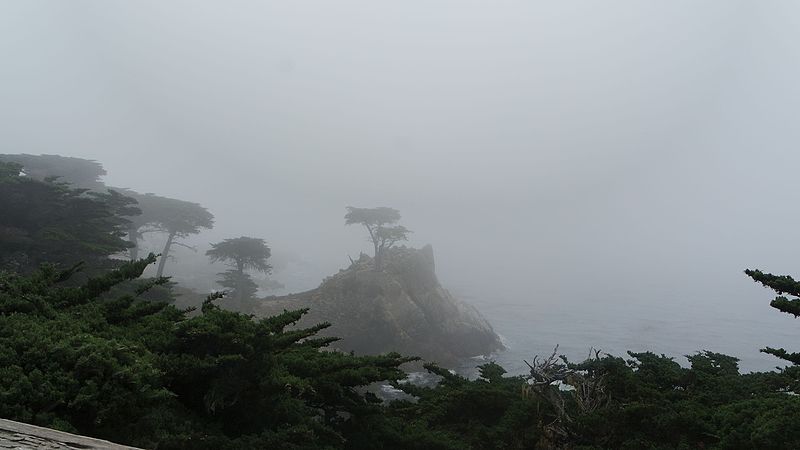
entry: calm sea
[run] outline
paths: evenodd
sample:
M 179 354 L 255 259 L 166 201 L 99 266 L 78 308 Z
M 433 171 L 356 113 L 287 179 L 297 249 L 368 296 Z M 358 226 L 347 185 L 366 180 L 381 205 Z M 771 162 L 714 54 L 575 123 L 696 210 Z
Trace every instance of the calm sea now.
M 765 346 L 783 347 L 790 351 L 800 351 L 800 321 L 769 307 L 769 293 L 760 304 L 755 301 L 726 303 L 726 299 L 711 301 L 704 299 L 642 303 L 633 299 L 614 299 L 602 301 L 560 301 L 516 302 L 512 300 L 482 301 L 476 298 L 465 298 L 481 311 L 504 341 L 507 350 L 485 359 L 477 358 L 466 362 L 461 371 L 469 374 L 470 368 L 492 359 L 512 374 L 528 373 L 524 360 L 531 361 L 535 355 L 549 356 L 557 344 L 561 353 L 576 362 L 585 359 L 593 348 L 613 355 L 627 357 L 626 351 L 648 351 L 673 357 L 684 366 L 688 364 L 685 355 L 705 350 L 731 355 L 740 358 L 740 368 L 743 372 L 772 370 L 777 366 L 784 366 L 781 360 L 757 351 Z

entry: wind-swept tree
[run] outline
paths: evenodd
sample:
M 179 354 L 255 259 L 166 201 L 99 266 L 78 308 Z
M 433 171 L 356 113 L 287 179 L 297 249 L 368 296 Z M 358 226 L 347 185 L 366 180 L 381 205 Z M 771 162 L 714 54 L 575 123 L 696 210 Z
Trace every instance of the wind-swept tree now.
M 12 162 L 22 166 L 21 171 L 25 177 L 35 180 L 69 184 L 71 188 L 78 188 L 88 191 L 89 196 L 93 195 L 106 200 L 115 208 L 114 214 L 125 217 L 128 240 L 132 245 L 129 249 L 131 261 L 139 259 L 138 244 L 145 234 L 153 232 L 165 233 L 167 237 L 158 267 L 158 277 L 163 275 L 165 265 L 173 245 L 183 245 L 179 239 L 189 235 L 199 233 L 201 229 L 213 227 L 213 216 L 204 208 L 198 204 L 151 194 L 140 194 L 132 190 L 121 188 L 109 188 L 100 180 L 107 173 L 100 162 L 86 159 L 53 155 L 7 154 L 0 154 L 0 161 Z
M 135 200 L 139 209 L 139 214 L 130 214 L 125 216 L 128 221 L 126 233 L 128 240 L 132 245 L 129 254 L 131 261 L 136 261 L 139 257 L 139 242 L 143 239 L 146 234 L 155 232 L 164 233 L 166 231 L 162 225 L 163 214 L 167 213 L 168 209 L 164 203 L 167 203 L 168 199 L 151 193 L 145 194 L 141 194 L 127 189 L 123 191 L 126 196 Z
M 407 240 L 407 235 L 411 232 L 403 226 L 395 225 L 401 218 L 399 211 L 395 209 L 387 207 L 365 208 L 358 208 L 349 206 L 345 218 L 345 225 L 359 224 L 363 225 L 368 231 L 370 240 L 374 247 L 374 252 L 375 270 L 381 270 L 383 257 L 386 250 L 398 242 Z
M 174 245 L 192 248 L 181 242 L 181 239 L 193 234 L 198 234 L 204 229 L 209 229 L 213 227 L 214 217 L 207 209 L 196 203 L 150 194 L 139 194 L 125 190 L 125 194 L 130 196 L 136 200 L 141 211 L 140 215 L 128 217 L 129 223 L 127 231 L 129 241 L 135 246 L 145 233 L 152 232 L 158 232 L 166 234 L 166 239 L 157 268 L 157 277 L 163 276 L 166 263 L 172 248 Z M 131 259 L 136 261 L 139 252 L 134 247 L 131 251 Z
M 84 197 L 92 197 L 108 202 L 116 216 L 123 217 L 124 228 L 128 236 L 130 257 L 133 262 L 139 258 L 138 245 L 144 234 L 154 232 L 165 233 L 166 239 L 157 269 L 157 276 L 162 277 L 173 245 L 188 247 L 180 239 L 213 227 L 214 216 L 199 204 L 151 194 L 141 194 L 128 189 L 109 188 L 100 180 L 106 173 L 101 163 L 92 160 L 54 155 L 0 154 L 0 160 L 21 165 L 21 172 L 24 178 L 57 184 L 68 184 L 70 188 L 79 188 Z
M 221 274 L 222 278 L 218 283 L 222 286 L 232 290 L 229 296 L 233 301 L 235 309 L 245 310 L 245 302 L 253 298 L 257 291 L 258 287 L 247 272 L 252 271 L 269 274 L 272 268 L 267 261 L 271 255 L 271 251 L 263 239 L 241 236 L 243 237 L 228 239 L 212 245 L 211 249 L 206 252 L 212 262 L 224 262 L 232 268 Z
M 784 313 L 792 314 L 795 318 L 800 317 L 800 282 L 796 281 L 790 276 L 785 275 L 779 276 L 767 273 L 764 273 L 759 270 L 745 270 L 746 274 L 755 281 L 776 292 L 779 295 L 771 301 L 770 306 Z M 795 365 L 800 365 L 800 353 L 796 352 L 788 352 L 782 348 L 774 348 L 768 347 L 761 350 L 762 352 L 773 355 L 789 362 Z M 794 297 L 790 299 L 785 294 Z

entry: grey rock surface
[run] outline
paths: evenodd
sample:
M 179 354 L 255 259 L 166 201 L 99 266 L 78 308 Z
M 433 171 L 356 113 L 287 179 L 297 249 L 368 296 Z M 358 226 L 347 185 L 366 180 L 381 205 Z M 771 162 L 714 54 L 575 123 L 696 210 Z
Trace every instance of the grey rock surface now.
M 363 354 L 377 354 L 394 351 L 451 366 L 468 357 L 490 354 L 503 348 L 499 338 L 485 318 L 472 306 L 455 298 L 440 285 L 435 273 L 435 262 L 431 245 L 419 249 L 402 247 L 390 249 L 385 256 L 384 271 L 374 271 L 371 257 L 363 255 L 349 267 L 324 280 L 317 289 L 297 294 L 263 299 L 255 310 L 256 316 L 266 316 L 293 309 L 310 308 L 310 312 L 303 318 L 299 326 L 308 326 L 325 321 L 332 323 L 321 335 L 343 338 L 332 345 L 338 349 Z

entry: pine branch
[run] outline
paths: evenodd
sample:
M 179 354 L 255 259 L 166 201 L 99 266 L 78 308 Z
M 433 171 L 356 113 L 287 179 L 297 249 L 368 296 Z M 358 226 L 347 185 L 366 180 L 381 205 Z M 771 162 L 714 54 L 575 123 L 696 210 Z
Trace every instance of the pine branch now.
M 89 279 L 84 286 L 76 288 L 69 288 L 60 290 L 55 298 L 57 305 L 64 305 L 73 306 L 87 303 L 96 298 L 101 294 L 108 291 L 113 287 L 125 281 L 139 278 L 147 266 L 156 261 L 156 255 L 151 253 L 147 258 L 132 262 L 127 263 L 103 276 Z
M 172 245 L 183 247 L 188 249 L 194 252 L 197 252 L 197 248 L 192 246 L 190 246 L 181 242 L 175 241 L 173 241 Z
M 786 313 L 791 314 L 796 318 L 800 316 L 800 299 L 789 299 L 783 296 L 779 296 L 774 299 L 770 304 L 773 308 L 777 309 L 782 312 Z
M 796 365 L 800 365 L 800 353 L 790 353 L 783 349 L 776 349 L 768 347 L 760 351 L 764 353 L 770 354 L 779 358 L 790 362 Z
M 150 279 L 135 288 L 135 292 L 137 296 L 140 296 L 156 286 L 161 286 L 166 284 L 170 282 L 171 277 L 158 277 L 156 278 Z
M 760 283 L 766 287 L 773 289 L 779 294 L 787 294 L 800 297 L 800 282 L 795 281 L 792 277 L 787 275 L 779 276 L 764 273 L 759 270 L 749 270 L 749 269 L 744 272 L 755 281 Z

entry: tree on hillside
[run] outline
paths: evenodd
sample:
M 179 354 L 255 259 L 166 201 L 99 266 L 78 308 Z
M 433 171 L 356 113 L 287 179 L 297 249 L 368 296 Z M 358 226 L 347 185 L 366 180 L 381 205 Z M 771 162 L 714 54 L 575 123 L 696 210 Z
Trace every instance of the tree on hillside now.
M 142 214 L 128 217 L 129 223 L 127 229 L 128 239 L 134 246 L 131 251 L 131 260 L 137 260 L 138 252 L 135 247 L 144 234 L 150 232 L 158 232 L 166 234 L 166 238 L 157 269 L 157 277 L 163 276 L 166 262 L 170 255 L 172 247 L 176 245 L 190 248 L 180 240 L 192 234 L 198 234 L 203 229 L 212 229 L 215 217 L 204 207 L 196 203 L 159 196 L 152 194 L 139 194 L 129 191 L 124 191 L 137 201 Z
M 142 212 L 138 205 L 138 200 L 122 193 L 118 190 L 112 189 L 108 189 L 104 192 L 94 191 L 88 191 L 86 195 L 104 202 L 110 207 L 114 215 L 120 218 L 122 223 L 125 224 L 125 228 L 129 228 L 131 221 L 129 218 L 140 216 Z
M 128 240 L 132 244 L 129 255 L 131 261 L 136 261 L 139 256 L 139 242 L 143 239 L 146 234 L 156 232 L 163 233 L 167 232 L 162 225 L 163 214 L 168 213 L 168 207 L 164 205 L 168 200 L 164 198 L 151 193 L 145 194 L 140 194 L 134 191 L 123 189 L 125 195 L 135 200 L 140 211 L 138 214 L 129 214 L 125 216 L 128 220 L 127 235 Z
M 59 182 L 69 183 L 73 187 L 104 191 L 105 187 L 100 179 L 107 174 L 101 163 L 93 160 L 56 155 L 0 154 L 0 161 L 13 162 L 21 165 L 26 176 L 41 181 L 55 178 Z
M 123 238 L 126 221 L 115 213 L 122 209 L 133 211 L 124 198 L 115 193 L 101 194 L 88 192 L 84 189 L 73 189 L 66 184 L 39 180 L 22 175 L 22 166 L 15 163 L 0 163 L 0 265 L 17 270 L 27 271 L 46 261 L 68 265 L 84 262 L 91 267 L 97 267 L 105 264 L 110 256 L 125 250 L 130 246 Z
M 770 306 L 784 313 L 792 314 L 795 318 L 800 317 L 800 287 L 800 282 L 796 281 L 790 276 L 785 275 L 781 276 L 777 276 L 772 274 L 764 273 L 759 270 L 745 270 L 745 273 L 755 281 L 760 283 L 764 286 L 773 290 L 779 295 L 771 301 Z M 800 365 L 800 353 L 796 352 L 788 352 L 782 348 L 774 348 L 768 347 L 761 350 L 762 352 L 773 355 L 789 362 L 795 365 Z M 783 294 L 787 294 L 795 298 L 789 299 Z
M 375 270 L 381 270 L 383 256 L 386 250 L 398 242 L 407 240 L 407 235 L 411 232 L 403 226 L 395 225 L 401 218 L 399 211 L 395 209 L 387 207 L 365 208 L 347 207 L 347 212 L 345 216 L 345 225 L 359 224 L 364 226 L 367 230 L 374 249 Z
M 212 228 L 214 216 L 199 204 L 150 194 L 141 194 L 128 189 L 109 188 L 100 180 L 106 173 L 101 163 L 87 159 L 54 155 L 2 154 L 0 160 L 21 165 L 22 174 L 28 179 L 53 182 L 57 184 L 68 183 L 70 188 L 81 188 L 86 194 L 108 202 L 113 208 L 113 213 L 124 218 L 129 242 L 130 259 L 134 261 L 139 257 L 138 244 L 145 234 L 153 232 L 164 233 L 166 238 L 157 270 L 157 277 L 162 276 L 173 245 L 184 246 L 180 239 L 192 234 L 197 234 L 204 228 Z
M 257 286 L 246 271 L 252 271 L 269 274 L 272 268 L 267 261 L 271 255 L 271 251 L 263 239 L 243 237 L 228 239 L 212 245 L 211 249 L 206 252 L 212 262 L 223 262 L 229 265 L 232 269 L 220 274 L 222 278 L 218 283 L 222 286 L 233 291 L 228 295 L 234 302 L 235 309 L 246 310 L 245 305 L 246 301 L 252 299 L 257 291 Z
M 108 173 L 98 161 L 58 155 L 0 154 L 0 161 L 12 162 L 21 166 L 22 175 L 33 180 L 53 182 L 59 184 L 67 184 L 71 188 L 77 188 L 86 190 L 88 195 L 93 195 L 109 202 L 114 208 L 116 216 L 126 217 L 128 228 L 134 227 L 141 210 L 136 205 L 139 194 L 128 189 L 108 188 L 100 179 Z M 130 249 L 131 259 L 135 261 L 138 257 L 137 239 L 128 239 L 133 245 Z

